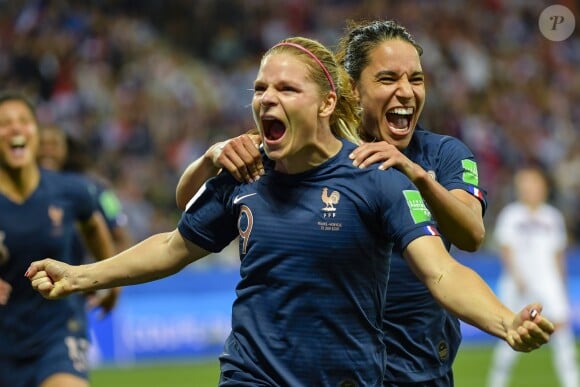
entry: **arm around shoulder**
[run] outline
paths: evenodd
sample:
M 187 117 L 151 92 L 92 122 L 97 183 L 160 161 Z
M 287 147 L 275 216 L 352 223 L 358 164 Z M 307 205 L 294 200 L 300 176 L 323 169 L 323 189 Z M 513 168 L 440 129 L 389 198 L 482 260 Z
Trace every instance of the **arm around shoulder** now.
M 180 178 L 176 188 L 176 203 L 178 208 L 183 211 L 186 207 L 188 202 L 196 193 L 206 180 L 217 174 L 220 168 L 215 167 L 210 157 L 208 157 L 208 152 L 190 164 L 183 173 Z
M 249 131 L 249 132 L 225 141 L 214 144 L 206 151 L 204 155 L 189 165 L 181 177 L 178 184 L 176 192 L 176 200 L 178 207 L 182 210 L 186 209 L 187 204 L 203 184 L 206 180 L 214 176 L 222 169 L 227 170 L 238 181 L 252 182 L 257 180 L 260 176 L 264 174 L 264 167 L 262 161 L 262 157 L 258 147 L 260 142 L 260 138 L 256 131 Z

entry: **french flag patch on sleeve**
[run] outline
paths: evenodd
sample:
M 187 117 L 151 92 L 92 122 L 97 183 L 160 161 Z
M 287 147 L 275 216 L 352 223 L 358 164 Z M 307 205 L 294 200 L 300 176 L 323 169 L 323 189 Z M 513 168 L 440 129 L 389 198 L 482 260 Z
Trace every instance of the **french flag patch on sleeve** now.
M 435 236 L 439 236 L 440 234 L 436 228 L 435 227 L 431 225 L 427 225 L 426 227 L 425 225 L 425 231 L 430 235 Z
M 470 193 L 474 194 L 473 195 L 481 200 L 483 200 L 483 194 L 481 190 L 476 187 L 472 186 L 469 189 Z

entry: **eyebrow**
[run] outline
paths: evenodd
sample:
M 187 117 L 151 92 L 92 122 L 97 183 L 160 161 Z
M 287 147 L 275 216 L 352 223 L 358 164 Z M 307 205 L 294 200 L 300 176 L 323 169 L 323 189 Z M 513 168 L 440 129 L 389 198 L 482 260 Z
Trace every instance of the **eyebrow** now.
M 398 77 L 399 75 L 399 73 L 395 71 L 389 70 L 381 70 L 375 74 L 375 78 L 379 78 L 383 76 L 393 76 Z M 424 72 L 422 71 L 413 71 L 415 72 L 411 73 L 411 76 L 424 75 Z
M 282 87 L 287 86 L 294 87 L 300 89 L 301 87 L 300 83 L 293 79 L 288 79 L 284 80 L 279 80 L 275 82 L 274 83 L 274 87 Z M 260 79 L 256 79 L 253 84 L 253 86 L 266 85 L 269 83 L 265 81 Z

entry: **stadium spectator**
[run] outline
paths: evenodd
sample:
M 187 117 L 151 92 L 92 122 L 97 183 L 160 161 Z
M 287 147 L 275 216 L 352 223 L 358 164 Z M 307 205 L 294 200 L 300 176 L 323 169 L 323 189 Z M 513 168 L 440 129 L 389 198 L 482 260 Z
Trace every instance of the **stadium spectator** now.
M 563 216 L 557 208 L 548 203 L 549 185 L 543 171 L 536 167 L 522 167 L 515 173 L 514 182 L 516 201 L 507 205 L 499 214 L 495 234 L 499 247 L 504 270 L 498 284 L 498 294 L 508 307 L 515 308 L 525 304 L 524 300 L 531 299 L 537 300 L 545 305 L 544 312 L 555 324 L 555 331 L 552 337 L 553 363 L 562 387 L 578 387 L 580 382 L 576 357 L 575 339 L 570 324 L 570 309 L 566 286 L 566 257 L 565 253 L 567 234 Z M 510 373 L 518 355 L 499 342 L 495 349 L 488 383 L 489 387 L 503 387 L 508 385 Z
M 454 260 L 445 249 L 419 194 L 405 176 L 393 168 L 386 171 L 356 168 L 348 158 L 355 146 L 357 121 L 348 78 L 327 49 L 315 41 L 303 38 L 291 38 L 273 47 L 264 56 L 254 85 L 253 112 L 269 161 L 264 176 L 252 184 L 239 183 L 227 172 L 208 181 L 191 202 L 175 231 L 155 235 L 108 260 L 83 266 L 74 266 L 50 259 L 32 263 L 26 273 L 35 288 L 47 298 L 59 298 L 75 292 L 150 281 L 173 274 L 188 264 L 224 247 L 239 234 L 241 278 L 233 308 L 232 329 L 221 358 L 221 385 L 336 385 L 375 385 L 382 382 L 384 370 L 384 349 L 381 327 L 391 243 L 404 246 L 404 254 L 439 301 L 467 321 L 508 342 L 515 350 L 531 351 L 548 341 L 552 328 L 551 323 L 533 310 L 541 308 L 539 304 L 530 304 L 516 314 L 503 306 L 477 274 Z M 272 230 L 280 230 L 281 238 L 272 238 Z
M 76 295 L 70 299 L 47 303 L 42 297 L 31 289 L 29 282 L 22 275 L 31 262 L 48 255 L 73 264 L 83 263 L 78 257 L 71 256 L 73 237 L 78 225 L 92 253 L 98 259 L 106 258 L 114 252 L 112 240 L 102 216 L 98 211 L 96 203 L 86 184 L 78 178 L 40 169 L 36 160 L 39 141 L 38 125 L 33 106 L 21 94 L 3 93 L 0 97 L 0 215 L 1 244 L 7 256 L 0 268 L 1 287 L 0 330 L 0 385 L 24 387 L 77 387 L 88 386 L 86 356 L 89 345 L 87 335 L 85 302 L 81 295 Z M 110 292 L 106 299 L 101 299 L 101 305 L 107 313 L 114 304 L 115 292 Z
M 262 2 L 239 0 L 204 2 L 204 6 L 192 7 L 188 1 L 173 1 L 171 7 L 160 6 L 158 1 L 105 0 L 100 2 L 40 1 L 0 2 L 0 84 L 7 88 L 24 90 L 36 100 L 41 123 L 57 122 L 71 134 L 87 140 L 99 160 L 99 174 L 111 181 L 128 215 L 131 233 L 138 241 L 160 225 L 173 225 L 180 214 L 175 208 L 173 195 L 159 195 L 158 186 L 175 186 L 183 169 L 212 144 L 239 134 L 239 129 L 253 125 L 246 109 L 259 56 L 270 43 L 290 34 L 317 37 L 329 45 L 335 45 L 344 29 L 344 20 L 389 17 L 410 28 L 425 49 L 422 59 L 429 85 L 429 96 L 420 120 L 423 127 L 460 138 L 476 155 L 481 181 L 485 181 L 489 202 L 485 217 L 486 229 L 493 231 L 495 216 L 508 199 L 505 189 L 510 183 L 509 171 L 534 155 L 540 155 L 547 171 L 557 171 L 556 182 L 561 189 L 556 197 L 573 234 L 571 243 L 578 243 L 580 232 L 579 174 L 564 172 L 574 166 L 575 145 L 580 142 L 578 96 L 578 30 L 563 42 L 550 42 L 538 30 L 538 16 L 547 5 L 540 1 L 485 1 L 477 3 L 413 1 L 294 1 Z M 568 0 L 564 4 L 577 16 L 579 11 L 577 3 Z

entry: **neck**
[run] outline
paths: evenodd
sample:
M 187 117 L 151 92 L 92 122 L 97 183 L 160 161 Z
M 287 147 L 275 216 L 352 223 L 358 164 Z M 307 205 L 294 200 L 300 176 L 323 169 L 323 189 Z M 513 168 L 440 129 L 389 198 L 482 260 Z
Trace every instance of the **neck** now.
M 342 142 L 332 135 L 330 137 L 322 141 L 307 145 L 294 154 L 276 162 L 276 171 L 288 174 L 296 174 L 308 171 L 320 165 L 337 154 L 342 147 Z
M 530 210 L 533 212 L 537 211 L 540 207 L 542 204 L 543 203 L 535 202 L 524 202 L 524 203 L 528 208 Z
M 23 168 L 10 170 L 6 169 L 0 169 L 0 192 L 14 202 L 21 203 L 27 199 L 38 186 L 40 179 L 40 171 L 36 165 Z

